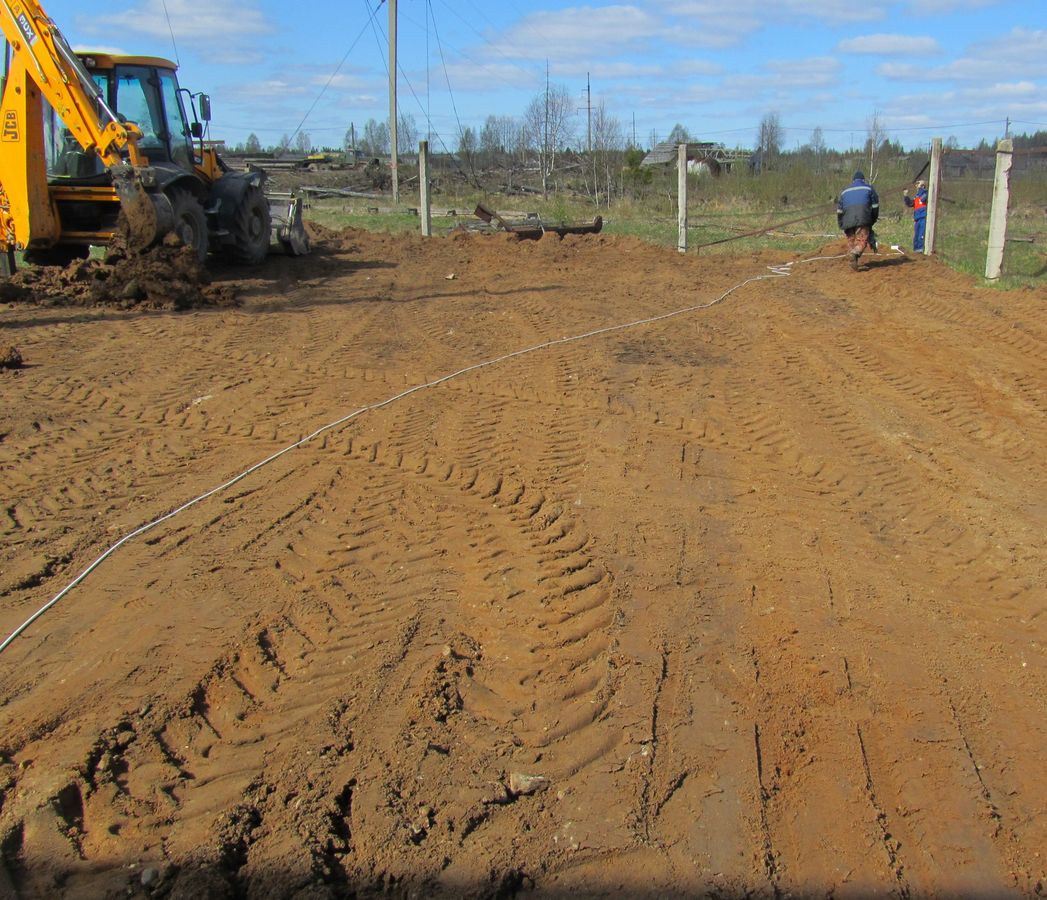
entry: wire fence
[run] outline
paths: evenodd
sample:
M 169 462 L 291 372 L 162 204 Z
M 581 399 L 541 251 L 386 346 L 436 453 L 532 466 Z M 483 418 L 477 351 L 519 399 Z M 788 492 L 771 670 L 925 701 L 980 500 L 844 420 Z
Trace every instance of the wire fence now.
M 934 253 L 952 266 L 978 274 L 983 274 L 987 250 L 990 208 L 992 203 L 997 159 L 996 150 L 945 149 L 942 157 L 940 198 Z M 1047 147 L 1014 150 L 1012 160 L 1006 241 L 1004 249 L 1003 275 L 1031 278 L 1047 275 Z

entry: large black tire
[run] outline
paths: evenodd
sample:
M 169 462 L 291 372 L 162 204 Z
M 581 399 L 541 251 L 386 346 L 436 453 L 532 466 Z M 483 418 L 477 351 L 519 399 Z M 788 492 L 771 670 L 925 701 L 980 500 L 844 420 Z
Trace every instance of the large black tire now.
M 230 243 L 223 245 L 223 254 L 231 262 L 243 265 L 258 265 L 264 261 L 269 251 L 271 226 L 271 215 L 268 201 L 260 187 L 252 184 L 247 187 L 235 212 L 229 230 Z
M 206 216 L 200 201 L 191 193 L 185 190 L 175 189 L 168 194 L 174 217 L 173 231 L 183 244 L 193 249 L 202 264 L 206 259 L 209 247 L 208 229 Z

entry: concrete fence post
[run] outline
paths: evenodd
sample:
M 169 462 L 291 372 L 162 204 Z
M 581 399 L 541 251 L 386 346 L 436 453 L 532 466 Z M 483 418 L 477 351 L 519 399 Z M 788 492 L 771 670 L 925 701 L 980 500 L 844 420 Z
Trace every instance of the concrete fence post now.
M 429 175 L 429 143 L 426 139 L 419 142 L 419 172 L 421 235 L 428 237 L 432 235 L 431 218 L 431 205 Z
M 1007 228 L 1009 197 L 1009 179 L 1013 158 L 1013 140 L 1005 139 L 998 142 L 996 154 L 996 166 L 988 236 L 985 278 L 992 280 L 999 278 L 1002 268 Z
M 935 251 L 941 181 L 941 163 L 943 142 L 941 138 L 933 138 L 932 142 L 928 181 L 928 203 L 923 254 L 930 255 Z
M 679 143 L 678 148 L 678 251 L 685 254 L 687 250 L 687 231 L 688 223 L 687 200 L 687 143 Z

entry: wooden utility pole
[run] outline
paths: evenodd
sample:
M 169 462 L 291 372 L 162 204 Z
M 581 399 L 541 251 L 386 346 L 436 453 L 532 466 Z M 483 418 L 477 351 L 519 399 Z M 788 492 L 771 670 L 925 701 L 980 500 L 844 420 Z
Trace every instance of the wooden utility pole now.
M 688 222 L 687 199 L 687 153 L 688 147 L 686 142 L 678 144 L 678 251 L 682 254 L 687 252 L 687 232 Z
M 431 218 L 431 206 L 429 184 L 429 143 L 426 139 L 419 142 L 419 174 L 421 231 L 422 235 L 428 237 L 432 235 Z
M 996 167 L 988 237 L 985 277 L 991 280 L 997 279 L 1001 275 L 1006 236 L 1009 199 L 1009 178 L 1012 164 L 1013 150 L 1013 140 L 1003 139 L 998 144 L 996 154 Z
M 397 101 L 397 0 L 388 0 L 389 82 L 389 94 L 390 122 L 389 127 L 391 147 L 391 175 L 394 206 L 399 204 L 398 162 Z
M 928 202 L 924 248 L 923 252 L 926 256 L 933 254 L 935 247 L 940 191 L 942 147 L 943 143 L 941 138 L 933 138 L 932 142 L 928 181 Z

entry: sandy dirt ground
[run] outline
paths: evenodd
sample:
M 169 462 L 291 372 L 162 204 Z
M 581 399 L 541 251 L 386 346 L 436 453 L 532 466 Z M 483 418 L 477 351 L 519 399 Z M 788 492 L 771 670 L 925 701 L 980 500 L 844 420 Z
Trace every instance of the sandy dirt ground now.
M 215 286 L 237 292 L 241 305 L 176 311 L 110 306 L 0 305 L 0 344 L 17 346 L 25 367 L 0 371 L 0 627 L 5 637 L 123 537 L 345 415 L 366 410 L 122 545 L 0 655 L 0 897 L 59 897 L 630 896 L 1040 896 L 1047 881 L 1047 289 L 996 293 L 926 258 L 883 253 L 856 274 L 841 260 L 770 254 L 699 258 L 607 236 L 515 243 L 503 237 L 401 238 L 327 231 L 313 256 L 213 274 Z M 560 341 L 709 303 L 658 321 Z

